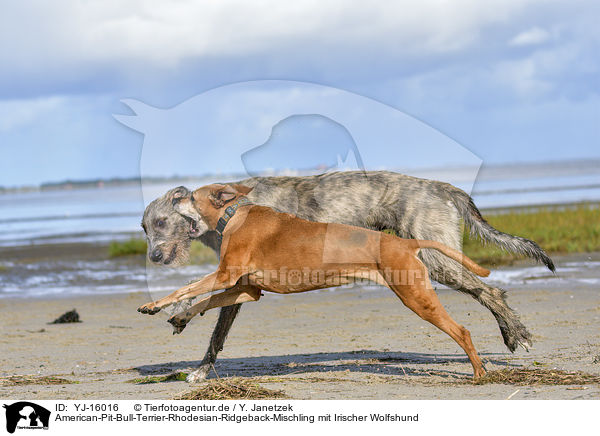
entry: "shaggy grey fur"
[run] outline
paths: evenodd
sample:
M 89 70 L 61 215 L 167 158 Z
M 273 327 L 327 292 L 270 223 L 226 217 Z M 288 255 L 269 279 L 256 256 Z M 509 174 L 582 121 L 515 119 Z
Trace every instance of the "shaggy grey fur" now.
M 437 240 L 460 251 L 462 247 L 462 222 L 483 241 L 495 244 L 508 251 L 530 257 L 545 264 L 550 270 L 554 271 L 553 262 L 535 242 L 498 231 L 485 221 L 470 197 L 463 191 L 447 183 L 422 179 L 385 171 L 372 172 L 350 171 L 303 177 L 255 177 L 235 183 L 254 188 L 247 196 L 254 203 L 297 215 L 302 218 L 320 222 L 335 222 L 377 230 L 392 229 L 402 238 Z M 420 256 L 429 270 L 431 279 L 471 296 L 491 311 L 497 321 L 505 344 L 513 352 L 519 344 L 527 350 L 531 343 L 531 335 L 505 300 L 505 291 L 487 284 L 457 263 L 434 250 L 422 250 Z M 188 223 L 172 209 L 172 196 L 174 189 L 149 204 L 144 214 L 143 225 L 147 235 L 149 257 L 154 250 L 160 250 L 162 254 L 160 263 L 182 263 L 189 246 Z M 194 374 L 193 380 L 202 379 L 207 375 L 224 343 L 226 336 L 241 305 L 222 308 L 207 352 L 199 369 Z M 218 252 L 219 248 L 215 232 L 209 231 L 200 236 L 201 241 Z

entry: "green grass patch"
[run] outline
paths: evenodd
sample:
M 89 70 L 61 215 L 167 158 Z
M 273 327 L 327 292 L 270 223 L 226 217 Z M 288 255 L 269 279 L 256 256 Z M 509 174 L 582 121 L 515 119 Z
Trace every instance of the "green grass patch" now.
M 218 260 L 214 251 L 210 248 L 198 241 L 192 241 L 190 249 L 190 264 L 217 264 Z
M 175 372 L 165 375 L 155 376 L 151 376 L 129 380 L 128 379 L 127 383 L 140 384 L 148 384 L 168 382 L 179 381 L 185 381 L 188 374 L 183 372 Z
M 580 253 L 600 251 L 600 207 L 593 208 L 581 206 L 576 208 L 560 210 L 544 209 L 533 212 L 513 212 L 504 214 L 485 216 L 490 225 L 503 232 L 523 237 L 535 241 L 549 254 Z M 518 256 L 506 252 L 492 245 L 488 245 L 471 236 L 465 230 L 463 250 L 465 254 L 477 262 L 489 266 L 501 264 L 511 264 Z
M 137 255 L 145 255 L 147 248 L 147 242 L 143 239 L 137 239 L 133 238 L 126 241 L 115 241 L 111 242 L 108 249 L 109 251 L 109 257 L 115 257 Z

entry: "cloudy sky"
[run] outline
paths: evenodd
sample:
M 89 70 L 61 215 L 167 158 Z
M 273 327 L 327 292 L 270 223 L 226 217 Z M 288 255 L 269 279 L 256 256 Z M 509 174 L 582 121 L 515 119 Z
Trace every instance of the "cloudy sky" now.
M 120 100 L 134 99 L 159 108 L 170 108 L 215 87 L 242 81 L 272 79 L 306 82 L 337 88 L 374 99 L 412 116 L 473 152 L 486 164 L 571 159 L 600 158 L 600 2 L 593 1 L 475 0 L 355 3 L 336 1 L 255 2 L 233 1 L 54 1 L 3 2 L 0 14 L 0 186 L 29 185 L 49 181 L 103 177 L 128 177 L 138 175 L 143 135 L 119 123 L 112 115 L 133 113 Z

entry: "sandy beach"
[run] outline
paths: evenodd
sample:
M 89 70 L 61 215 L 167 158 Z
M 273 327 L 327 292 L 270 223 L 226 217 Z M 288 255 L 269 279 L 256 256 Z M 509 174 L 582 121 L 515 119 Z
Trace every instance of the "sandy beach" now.
M 245 304 L 214 367 L 219 377 L 247 377 L 270 389 L 281 390 L 291 399 L 505 399 L 510 396 L 514 399 L 600 399 L 600 386 L 521 386 L 498 384 L 474 385 L 469 381 L 473 370 L 461 349 L 447 336 L 413 314 L 387 288 L 354 288 L 286 296 L 267 294 L 257 303 Z M 193 369 L 203 356 L 217 316 L 217 310 L 196 318 L 181 335 L 173 336 L 165 314 L 150 316 L 138 314 L 137 307 L 151 299 L 148 292 L 48 299 L 0 299 L 1 338 L 0 377 L 19 375 L 58 376 L 76 383 L 59 385 L 26 384 L 13 386 L 5 382 L 0 385 L 0 396 L 8 399 L 170 399 L 192 387 L 180 381 L 149 384 L 135 384 L 130 381 L 145 376 Z M 513 288 L 507 285 L 509 304 L 516 309 L 534 336 L 534 348 L 528 353 L 521 349 L 512 354 L 504 347 L 494 317 L 469 297 L 443 288 L 438 291 L 441 301 L 453 318 L 470 330 L 474 343 L 488 370 L 516 367 L 556 369 L 600 374 L 600 294 L 594 286 L 551 287 L 533 284 Z M 73 307 L 77 309 L 83 322 L 71 324 L 46 324 Z M 582 255 L 555 257 L 560 276 L 562 266 L 583 257 L 591 261 L 600 261 L 600 252 Z

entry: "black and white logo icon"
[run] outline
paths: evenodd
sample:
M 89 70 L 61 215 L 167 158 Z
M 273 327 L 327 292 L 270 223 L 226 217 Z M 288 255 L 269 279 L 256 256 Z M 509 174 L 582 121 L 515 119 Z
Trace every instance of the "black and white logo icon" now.
M 17 402 L 10 405 L 4 405 L 6 416 L 6 429 L 10 434 L 14 433 L 16 429 L 48 429 L 50 416 L 51 412 L 43 407 L 34 403 L 22 401 L 23 402 Z

